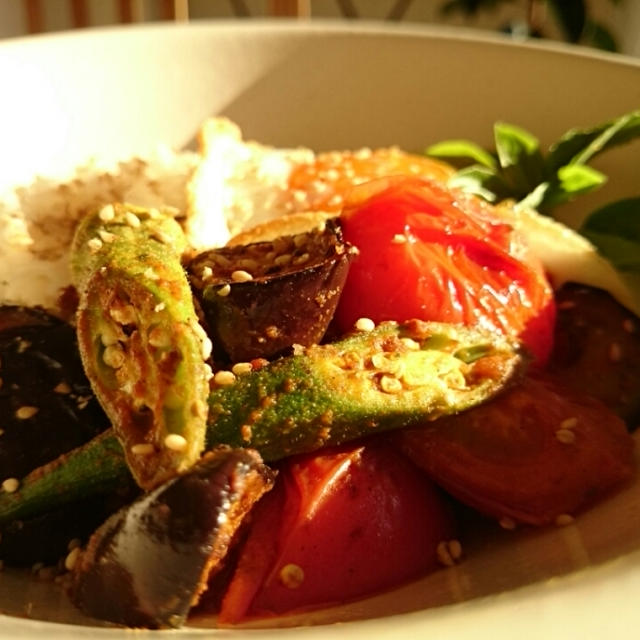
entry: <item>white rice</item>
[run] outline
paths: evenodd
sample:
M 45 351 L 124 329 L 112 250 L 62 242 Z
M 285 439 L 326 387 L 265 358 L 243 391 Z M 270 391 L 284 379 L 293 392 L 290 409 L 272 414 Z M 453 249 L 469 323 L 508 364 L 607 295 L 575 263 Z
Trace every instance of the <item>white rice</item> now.
M 147 207 L 173 207 L 182 212 L 186 211 L 186 186 L 192 175 L 198 160 L 198 155 L 190 152 L 174 152 L 161 147 L 154 155 L 144 158 L 133 158 L 108 167 L 92 161 L 78 168 L 73 175 L 63 181 L 39 177 L 32 183 L 0 195 L 0 302 L 7 304 L 41 305 L 53 309 L 61 289 L 70 284 L 68 252 L 77 221 L 87 212 L 111 202 L 120 201 Z

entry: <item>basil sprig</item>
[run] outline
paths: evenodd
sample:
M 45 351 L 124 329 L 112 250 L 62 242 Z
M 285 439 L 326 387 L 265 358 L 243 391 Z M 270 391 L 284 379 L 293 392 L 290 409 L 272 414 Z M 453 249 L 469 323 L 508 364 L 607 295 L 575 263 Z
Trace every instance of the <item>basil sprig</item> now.
M 491 202 L 499 202 L 507 199 L 515 201 L 516 206 L 534 209 L 543 214 L 550 215 L 554 207 L 598 188 L 606 182 L 606 176 L 587 164 L 600 153 L 640 137 L 640 109 L 588 129 L 570 129 L 544 152 L 540 148 L 539 140 L 528 131 L 508 123 L 499 122 L 494 125 L 495 150 L 488 151 L 469 140 L 450 140 L 437 143 L 426 149 L 426 154 L 438 158 L 456 161 L 461 167 L 450 180 L 450 185 L 477 195 Z M 598 210 L 586 218 L 579 232 L 590 240 L 598 249 L 623 275 L 640 275 L 640 196 L 613 203 Z
M 600 187 L 606 182 L 606 176 L 587 164 L 602 152 L 640 137 L 640 110 L 620 116 L 613 120 L 588 129 L 571 129 L 543 153 L 538 139 L 525 129 L 503 122 L 497 122 L 494 126 L 495 151 L 487 151 L 472 141 L 464 140 L 452 140 L 440 142 L 426 149 L 427 155 L 444 159 L 462 161 L 462 168 L 451 178 L 451 184 L 493 202 L 512 198 L 519 205 L 535 209 L 541 213 L 548 214 L 555 207 Z

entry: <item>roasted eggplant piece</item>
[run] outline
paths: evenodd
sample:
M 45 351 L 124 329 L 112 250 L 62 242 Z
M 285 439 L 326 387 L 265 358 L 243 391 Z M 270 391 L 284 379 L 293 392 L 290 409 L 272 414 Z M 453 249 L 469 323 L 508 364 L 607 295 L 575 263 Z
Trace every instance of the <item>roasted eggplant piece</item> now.
M 518 345 L 505 338 L 476 329 L 437 323 L 410 321 L 403 324 L 389 322 L 357 332 L 339 342 L 313 346 L 237 377 L 229 371 L 214 379 L 215 387 L 209 398 L 208 449 L 220 444 L 255 448 L 267 462 L 356 439 L 370 434 L 424 423 L 442 416 L 462 411 L 489 400 L 522 375 L 527 363 Z M 105 432 L 89 443 L 29 475 L 21 481 L 19 490 L 12 494 L 0 493 L 0 523 L 35 515 L 45 509 L 104 490 L 105 486 L 121 486 L 126 480 L 128 472 L 121 447 L 112 432 Z
M 77 319 L 78 342 L 83 365 L 97 397 L 110 419 L 136 481 L 144 489 L 152 488 L 195 462 L 203 450 L 206 426 L 210 368 L 206 361 L 211 353 L 211 343 L 198 321 L 189 284 L 181 263 L 186 241 L 181 227 L 170 213 L 115 203 L 87 215 L 77 227 L 71 252 L 72 274 L 79 296 Z
M 637 428 L 640 422 L 640 319 L 622 306 L 606 291 L 578 284 L 566 284 L 557 293 L 557 318 L 554 349 L 548 368 L 564 385 L 597 398 L 625 420 L 630 430 Z
M 114 515 L 96 531 L 74 565 L 70 594 L 75 604 L 86 613 L 94 617 L 129 626 L 157 628 L 181 626 L 207 586 L 208 579 L 219 570 L 241 524 L 255 502 L 273 486 L 275 473 L 265 466 L 254 451 L 222 447 L 208 453 L 187 472 L 169 481 Z
M 0 483 L 8 478 L 21 478 L 34 469 L 93 438 L 109 426 L 109 421 L 96 400 L 84 372 L 78 353 L 75 329 L 46 311 L 16 306 L 2 306 L 0 310 L 0 413 L 2 420 L 0 427 Z
M 196 256 L 187 267 L 191 283 L 202 309 L 218 358 L 234 362 L 247 361 L 260 357 L 269 358 L 281 354 L 294 344 L 306 346 L 320 342 L 329 326 L 339 299 L 355 249 L 343 242 L 338 221 L 329 220 L 307 233 L 280 237 L 273 241 L 231 246 L 210 250 Z

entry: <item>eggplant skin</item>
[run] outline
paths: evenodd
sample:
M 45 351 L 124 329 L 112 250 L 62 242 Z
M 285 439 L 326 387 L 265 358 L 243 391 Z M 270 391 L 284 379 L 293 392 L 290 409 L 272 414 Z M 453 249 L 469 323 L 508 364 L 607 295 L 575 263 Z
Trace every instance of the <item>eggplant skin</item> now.
M 282 355 L 294 344 L 305 346 L 321 342 L 332 319 L 345 283 L 350 264 L 357 251 L 344 241 L 337 221 L 327 221 L 323 226 L 305 233 L 281 237 L 271 242 L 258 242 L 246 245 L 234 245 L 203 252 L 191 260 L 187 267 L 191 284 L 202 311 L 218 360 L 236 362 L 262 358 L 272 358 Z
M 597 398 L 625 421 L 630 432 L 635 430 L 640 424 L 640 319 L 621 305 L 606 291 L 584 285 L 570 283 L 565 285 L 555 294 L 558 310 L 553 352 L 548 367 L 549 372 L 561 380 L 562 384 L 578 392 L 585 393 Z
M 72 601 L 85 613 L 96 618 L 131 627 L 159 628 L 180 627 L 206 588 L 208 579 L 220 569 L 241 524 L 255 502 L 274 485 L 275 472 L 265 466 L 254 450 L 219 447 L 203 455 L 202 459 L 188 471 L 170 480 L 112 516 L 96 531 L 73 567 L 69 590 Z
M 20 478 L 37 467 L 90 440 L 109 426 L 109 421 L 94 396 L 81 364 L 74 328 L 46 311 L 35 308 L 6 305 L 0 307 L 0 410 L 2 434 L 0 438 L 0 467 L 3 480 L 10 477 Z

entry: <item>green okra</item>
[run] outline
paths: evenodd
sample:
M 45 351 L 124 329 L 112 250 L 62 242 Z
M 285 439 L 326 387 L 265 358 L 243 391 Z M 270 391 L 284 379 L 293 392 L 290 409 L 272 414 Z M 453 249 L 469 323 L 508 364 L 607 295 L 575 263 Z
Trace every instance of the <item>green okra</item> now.
M 189 284 L 180 260 L 187 244 L 181 227 L 171 214 L 124 204 L 113 204 L 89 215 L 79 224 L 74 240 L 71 259 L 73 279 L 79 295 L 77 330 L 80 353 L 87 376 L 123 447 L 126 459 L 137 483 L 144 489 L 149 489 L 192 465 L 204 450 L 210 370 L 206 362 L 212 345 L 198 321 Z
M 290 455 L 308 452 L 383 431 L 416 425 L 471 408 L 493 397 L 523 371 L 526 361 L 517 344 L 475 329 L 436 323 L 412 321 L 403 324 L 383 323 L 371 331 L 358 332 L 336 343 L 312 346 L 237 377 L 232 383 L 214 387 L 209 397 L 209 413 L 206 443 L 209 448 L 222 444 L 256 449 L 267 463 Z M 112 432 L 107 432 L 96 439 L 24 478 L 18 491 L 12 494 L 0 494 L 0 523 L 31 515 L 98 490 L 99 484 L 125 482 L 127 471 L 125 459 Z M 104 459 L 98 480 L 93 461 Z

